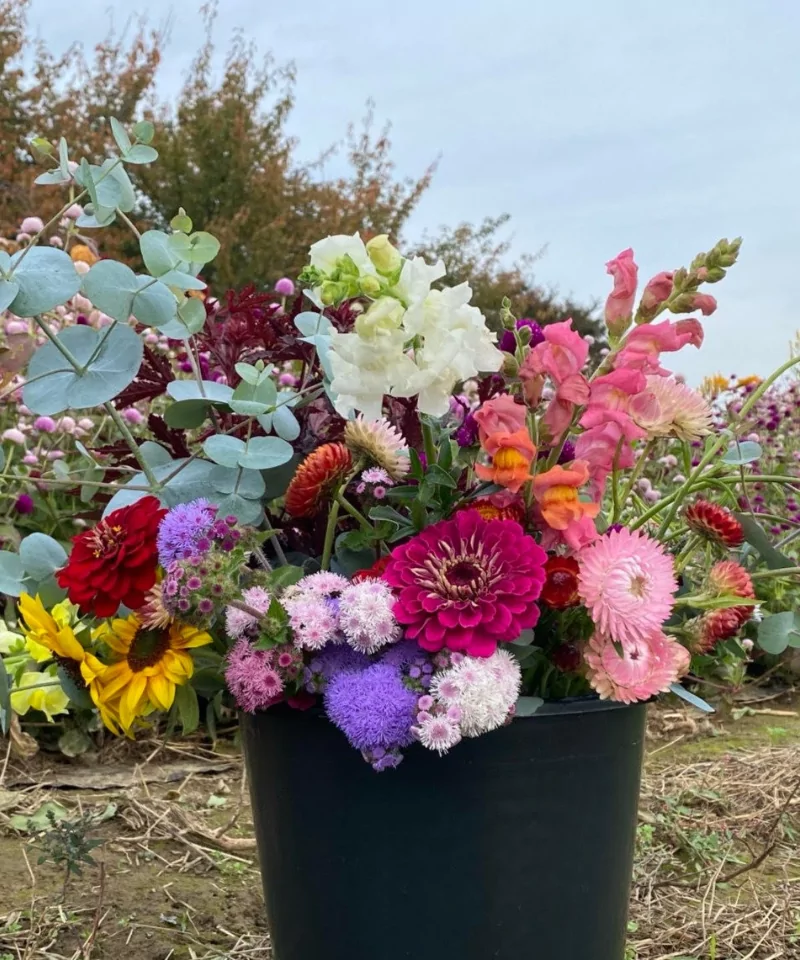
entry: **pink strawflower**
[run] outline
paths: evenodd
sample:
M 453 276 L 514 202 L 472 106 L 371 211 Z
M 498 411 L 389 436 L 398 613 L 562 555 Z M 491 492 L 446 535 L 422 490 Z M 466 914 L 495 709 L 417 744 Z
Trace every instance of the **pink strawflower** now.
M 344 432 L 344 442 L 355 458 L 365 458 L 386 471 L 393 480 L 403 480 L 410 468 L 410 460 L 406 453 L 407 444 L 401 432 L 384 419 L 368 420 L 361 415 L 347 422 Z
M 457 512 L 452 519 L 438 522 L 394 550 L 383 576 L 398 593 L 393 615 L 406 627 L 406 636 L 417 641 L 422 648 L 434 652 L 447 648 L 480 657 L 490 657 L 499 643 L 514 640 L 525 629 L 535 625 L 539 617 L 538 598 L 544 582 L 545 551 L 514 520 L 484 520 L 476 510 Z
M 367 579 L 346 588 L 339 599 L 339 628 L 344 635 L 349 645 L 360 652 L 371 654 L 384 646 L 400 639 L 401 633 L 400 628 L 393 614 L 394 596 L 390 587 L 384 580 Z
M 597 632 L 623 644 L 635 644 L 659 629 L 672 611 L 677 584 L 672 559 L 658 542 L 637 531 L 622 528 L 598 539 L 580 553 L 579 593 L 595 624 Z
M 685 668 L 688 653 L 682 645 L 668 638 L 658 629 L 619 650 L 611 638 L 598 633 L 593 636 L 584 655 L 588 670 L 587 675 L 590 683 L 602 699 L 609 699 L 624 703 L 645 701 L 669 689 L 670 685 L 676 682 Z
M 610 332 L 617 336 L 626 329 L 632 315 L 638 280 L 638 267 L 633 259 L 634 255 L 632 248 L 628 248 L 606 264 L 607 273 L 613 277 L 614 287 L 606 302 L 605 309 L 605 320 Z
M 228 655 L 225 676 L 227 684 L 237 703 L 243 710 L 250 712 L 265 709 L 282 699 L 283 690 L 283 680 L 273 665 L 274 651 L 255 650 L 247 639 L 239 639 Z
M 568 378 L 580 372 L 586 362 L 589 350 L 589 346 L 579 334 L 572 330 L 572 319 L 547 325 L 543 328 L 544 340 L 531 350 L 526 357 L 519 375 L 529 377 L 539 375 L 548 375 L 556 384 L 560 384 Z
M 229 636 L 236 639 L 255 636 L 257 632 L 258 622 L 253 616 L 235 607 L 229 606 L 226 609 L 226 630 Z M 261 587 L 255 586 L 245 590 L 242 595 L 243 602 L 266 615 L 271 602 L 271 595 Z
M 712 432 L 713 415 L 709 404 L 702 396 L 687 385 L 671 377 L 651 376 L 647 377 L 647 392 L 655 402 L 649 405 L 640 405 L 634 411 L 634 417 L 650 438 L 672 436 L 685 441 L 694 441 Z

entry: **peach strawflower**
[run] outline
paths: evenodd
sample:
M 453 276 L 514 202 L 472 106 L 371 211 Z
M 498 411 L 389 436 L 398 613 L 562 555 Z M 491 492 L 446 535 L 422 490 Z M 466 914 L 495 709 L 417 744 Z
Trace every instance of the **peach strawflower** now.
M 637 644 L 657 631 L 670 615 L 674 605 L 674 595 L 678 587 L 672 557 L 667 554 L 661 544 L 638 531 L 623 528 L 609 533 L 582 550 L 578 558 L 580 563 L 579 593 L 593 620 L 598 633 L 622 644 Z
M 651 376 L 647 377 L 646 393 L 655 399 L 655 403 L 641 406 L 634 414 L 635 422 L 645 430 L 650 438 L 673 436 L 685 441 L 693 441 L 711 433 L 713 416 L 710 406 L 703 396 L 686 385 L 671 377 Z
M 401 432 L 384 419 L 369 420 L 360 415 L 346 423 L 344 431 L 344 442 L 356 457 L 366 457 L 369 461 L 385 470 L 393 480 L 402 480 L 410 470 L 410 460 L 406 452 L 407 444 Z
M 352 466 L 351 453 L 342 443 L 327 443 L 313 450 L 298 468 L 285 494 L 285 509 L 292 517 L 310 517 L 319 512 L 329 501 L 335 490 L 345 479 Z
M 587 676 L 591 685 L 601 698 L 626 703 L 645 701 L 660 693 L 665 692 L 687 669 L 688 652 L 682 645 L 668 638 L 658 629 L 633 643 L 624 645 L 620 652 L 611 638 L 598 633 L 593 636 L 584 655 L 588 669 Z
M 556 465 L 544 473 L 537 475 L 534 480 L 534 494 L 540 508 L 541 515 L 551 528 L 562 531 L 585 517 L 592 519 L 600 513 L 600 504 L 579 500 L 578 489 L 589 481 L 589 469 L 587 461 L 575 460 L 565 466 Z
M 532 478 L 530 471 L 531 462 L 536 454 L 536 448 L 532 442 L 527 430 L 523 428 L 513 433 L 501 432 L 486 436 L 482 446 L 493 459 L 490 465 L 476 465 L 475 472 L 480 479 L 502 486 L 516 494 L 526 482 Z

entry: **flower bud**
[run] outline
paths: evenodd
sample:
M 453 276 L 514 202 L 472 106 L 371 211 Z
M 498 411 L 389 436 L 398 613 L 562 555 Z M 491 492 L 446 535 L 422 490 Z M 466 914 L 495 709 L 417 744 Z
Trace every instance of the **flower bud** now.
M 692 310 L 700 310 L 704 316 L 709 316 L 714 313 L 717 308 L 717 302 L 715 298 L 708 294 L 695 294 L 692 303 Z
M 514 377 L 518 375 L 520 367 L 515 357 L 510 354 L 503 354 L 503 363 L 501 372 L 504 377 Z
M 389 240 L 388 235 L 383 234 L 373 238 L 367 242 L 366 247 L 370 259 L 378 272 L 384 275 L 390 275 L 396 272 L 402 265 L 402 257 Z
M 710 283 L 714 283 L 718 282 L 724 278 L 726 274 L 725 268 L 719 267 L 712 267 L 708 269 L 706 282 Z
M 636 324 L 648 323 L 656 314 L 659 308 L 668 300 L 672 293 L 674 273 L 669 271 L 663 271 L 649 280 L 642 294 L 636 316 Z
M 367 338 L 374 337 L 380 331 L 389 332 L 399 328 L 405 314 L 405 309 L 399 301 L 391 297 L 382 297 L 370 305 L 366 311 L 358 317 L 355 323 L 355 331 L 361 336 Z
M 360 291 L 366 296 L 374 299 L 381 295 L 381 282 L 377 277 L 368 274 L 360 277 Z
M 346 285 L 331 281 L 325 281 L 320 288 L 320 298 L 323 304 L 327 306 L 334 305 L 341 301 L 346 296 Z

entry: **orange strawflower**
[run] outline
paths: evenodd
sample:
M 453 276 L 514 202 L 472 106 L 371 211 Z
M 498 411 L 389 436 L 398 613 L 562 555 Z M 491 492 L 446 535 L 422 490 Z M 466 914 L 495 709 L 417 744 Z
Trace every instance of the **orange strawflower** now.
M 600 511 L 600 504 L 579 500 L 578 489 L 589 481 L 589 469 L 586 461 L 576 460 L 564 467 L 558 465 L 534 478 L 534 495 L 539 505 L 542 516 L 550 527 L 557 530 L 565 530 L 573 523 L 585 517 L 592 519 L 596 517 Z
M 329 501 L 336 487 L 343 482 L 352 465 L 351 453 L 343 443 L 327 443 L 313 450 L 299 467 L 290 483 L 285 496 L 285 508 L 292 517 L 309 517 L 315 515 Z
M 526 429 L 523 428 L 512 433 L 499 432 L 486 436 L 483 441 L 483 448 L 493 458 L 490 465 L 476 465 L 475 473 L 481 479 L 504 487 L 516 494 L 526 482 L 531 479 L 530 466 L 536 454 L 536 449 Z

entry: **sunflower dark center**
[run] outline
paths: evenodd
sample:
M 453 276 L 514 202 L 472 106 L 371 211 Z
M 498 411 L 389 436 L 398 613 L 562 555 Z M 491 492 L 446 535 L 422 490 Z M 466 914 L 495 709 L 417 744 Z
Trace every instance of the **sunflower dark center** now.
M 59 666 L 64 672 L 80 689 L 84 689 L 86 685 L 81 673 L 80 667 L 80 663 L 76 660 L 58 655 L 54 653 L 53 658 Z
M 169 648 L 169 637 L 167 632 L 163 630 L 139 630 L 133 640 L 127 656 L 127 664 L 134 673 L 155 665 L 160 662 L 164 654 Z

